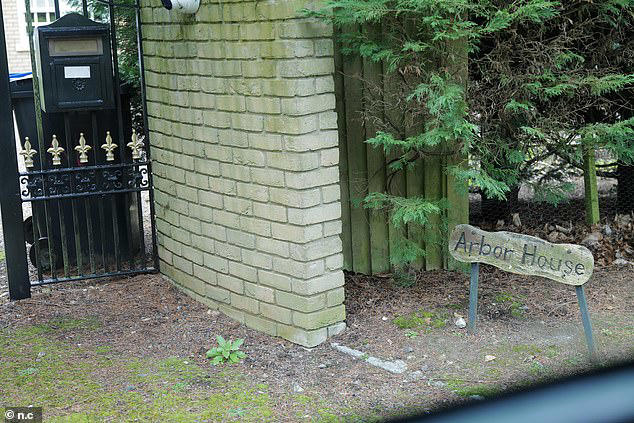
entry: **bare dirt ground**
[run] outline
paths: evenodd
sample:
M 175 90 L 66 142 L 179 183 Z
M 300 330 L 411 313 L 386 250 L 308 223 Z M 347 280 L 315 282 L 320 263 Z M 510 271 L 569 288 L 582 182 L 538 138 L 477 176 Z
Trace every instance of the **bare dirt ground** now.
M 598 270 L 586 287 L 599 353 L 599 364 L 589 362 L 573 288 L 541 279 L 512 275 L 488 268 L 482 271 L 478 333 L 471 335 L 454 325 L 455 313 L 467 316 L 468 278 L 466 274 L 440 271 L 420 274 L 414 287 L 401 287 L 389 277 L 374 278 L 351 274 L 346 278 L 348 330 L 319 347 L 308 349 L 254 331 L 189 299 L 156 274 L 99 283 L 85 282 L 34 289 L 32 299 L 0 305 L 0 348 L 13 364 L 3 361 L 0 386 L 11 403 L 27 398 L 36 405 L 43 404 L 54 421 L 128 421 L 125 409 L 131 405 L 126 396 L 136 395 L 137 407 L 160 408 L 157 414 L 140 414 L 136 421 L 193 421 L 193 415 L 199 421 L 364 421 L 432 410 L 456 402 L 493 396 L 501 391 L 634 358 L 634 280 L 630 277 L 632 269 L 612 267 Z M 218 333 L 229 339 L 243 338 L 247 358 L 237 365 L 212 367 L 204 355 Z M 395 375 L 334 350 L 330 345 L 331 340 L 385 360 L 401 359 L 407 363 L 407 372 Z M 91 379 L 66 387 L 67 367 L 82 369 Z M 190 414 L 184 415 L 177 406 L 157 402 L 176 394 Z M 44 395 L 50 383 L 59 384 L 51 398 Z M 96 392 L 103 398 L 118 397 L 113 403 L 95 399 Z M 69 364 L 58 363 L 56 356 L 73 358 Z M 187 402 L 202 395 L 207 400 L 201 404 Z M 160 382 L 143 379 L 147 374 L 158 375 Z M 167 366 L 171 371 L 162 373 L 153 366 Z M 205 418 L 205 410 L 216 410 L 218 414 Z M 19 348 L 11 343 L 26 336 Z M 48 375 L 43 367 L 60 369 Z M 107 362 L 96 361 L 105 351 Z M 235 397 L 235 390 L 251 395 Z M 215 395 L 230 395 L 218 401 Z M 17 376 L 20 383 L 10 383 Z M 190 375 L 200 373 L 199 380 Z
M 455 403 L 491 397 L 504 391 L 614 363 L 634 359 L 634 289 L 633 266 L 600 266 L 586 288 L 599 353 L 597 362 L 589 361 L 574 289 L 544 279 L 514 275 L 482 266 L 478 328 L 475 336 L 453 324 L 459 316 L 468 317 L 468 276 L 464 273 L 439 271 L 416 274 L 416 281 L 346 274 L 347 331 L 311 350 L 258 333 L 190 299 L 158 275 L 57 285 L 33 289 L 32 299 L 8 303 L 5 262 L 0 260 L 0 398 L 6 404 L 44 406 L 46 422 L 136 421 L 146 422 L 277 421 L 368 421 L 434 410 Z M 544 226 L 543 216 L 556 216 L 555 224 L 582 223 L 582 203 L 577 199 L 558 212 L 528 204 L 519 212 L 528 232 Z M 243 338 L 247 358 L 237 365 L 212 367 L 204 355 L 219 334 L 228 339 Z M 364 356 L 357 360 L 330 347 L 332 341 L 384 360 L 402 360 L 408 367 L 403 374 L 394 374 L 370 365 Z M 620 231 L 607 215 L 615 235 L 597 243 L 602 258 L 614 242 L 631 245 L 631 223 Z M 578 243 L 586 234 L 576 230 L 564 235 Z M 553 232 L 547 228 L 536 234 L 545 237 Z

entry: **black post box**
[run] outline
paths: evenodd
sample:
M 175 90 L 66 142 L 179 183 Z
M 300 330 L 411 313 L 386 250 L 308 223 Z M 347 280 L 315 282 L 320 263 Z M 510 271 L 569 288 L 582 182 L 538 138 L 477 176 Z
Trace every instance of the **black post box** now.
M 49 113 L 111 109 L 115 107 L 111 50 L 108 26 L 91 20 L 81 15 L 72 13 L 62 17 L 49 25 L 37 27 L 35 40 L 36 58 L 36 70 L 38 78 L 42 109 Z

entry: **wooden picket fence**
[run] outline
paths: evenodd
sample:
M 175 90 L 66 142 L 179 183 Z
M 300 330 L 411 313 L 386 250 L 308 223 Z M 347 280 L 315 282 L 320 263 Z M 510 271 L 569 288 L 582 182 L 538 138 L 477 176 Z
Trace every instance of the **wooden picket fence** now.
M 443 172 L 447 162 L 458 159 L 439 155 L 425 160 L 412 170 L 393 175 L 390 181 L 390 193 L 406 196 L 425 196 L 430 199 L 446 198 L 449 205 L 446 215 L 435 217 L 426 228 L 412 227 L 398 229 L 393 226 L 385 213 L 370 212 L 359 204 L 368 192 L 384 191 L 389 172 L 386 166 L 388 159 L 383 152 L 363 142 L 374 135 L 376 131 L 373 120 L 364 113 L 364 89 L 376 84 L 383 85 L 385 90 L 390 90 L 381 65 L 360 58 L 344 56 L 336 50 L 335 64 L 336 68 L 335 77 L 339 133 L 341 197 L 342 206 L 344 269 L 365 274 L 376 274 L 393 270 L 390 260 L 390 251 L 397 246 L 399 238 L 405 237 L 418 243 L 426 250 L 426 257 L 415 264 L 427 270 L 455 267 L 449 256 L 444 239 L 447 229 L 458 223 L 468 223 L 468 194 L 457 189 L 455 181 Z M 379 113 L 393 113 L 387 104 L 385 109 Z

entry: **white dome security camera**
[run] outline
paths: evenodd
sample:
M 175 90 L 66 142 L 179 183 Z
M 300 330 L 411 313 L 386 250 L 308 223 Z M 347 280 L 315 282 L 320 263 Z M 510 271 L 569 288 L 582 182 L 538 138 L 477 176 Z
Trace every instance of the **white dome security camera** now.
M 179 12 L 188 14 L 192 14 L 196 13 L 199 8 L 200 4 L 200 0 L 161 0 L 164 7 L 168 10 L 174 10 Z

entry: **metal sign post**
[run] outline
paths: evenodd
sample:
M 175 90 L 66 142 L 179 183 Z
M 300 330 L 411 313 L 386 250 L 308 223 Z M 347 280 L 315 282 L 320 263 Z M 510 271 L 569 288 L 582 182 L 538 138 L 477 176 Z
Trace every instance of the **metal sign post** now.
M 457 225 L 450 237 L 449 253 L 458 261 L 471 263 L 469 302 L 469 317 L 468 328 L 470 333 L 474 334 L 476 329 L 478 298 L 479 266 L 481 261 L 506 271 L 521 274 L 542 276 L 566 284 L 575 286 L 590 358 L 594 361 L 598 358 L 592 332 L 592 327 L 583 286 L 589 279 L 595 266 L 592 254 L 585 247 L 569 244 L 553 244 L 535 237 L 507 232 L 490 233 L 468 225 Z
M 478 302 L 478 293 L 479 271 L 479 261 L 471 264 L 470 286 L 469 303 L 469 315 L 468 328 L 470 333 L 474 334 L 476 329 L 477 310 Z
M 584 289 L 582 285 L 580 286 L 576 286 L 576 293 L 581 313 L 584 330 L 590 356 L 594 360 L 596 360 L 597 356 L 596 350 L 593 338 L 592 326 L 587 306 L 587 303 Z

